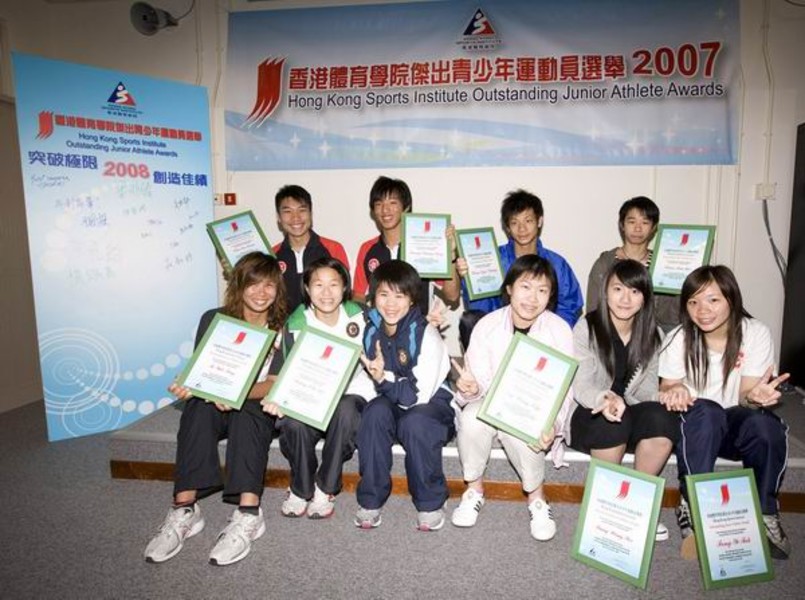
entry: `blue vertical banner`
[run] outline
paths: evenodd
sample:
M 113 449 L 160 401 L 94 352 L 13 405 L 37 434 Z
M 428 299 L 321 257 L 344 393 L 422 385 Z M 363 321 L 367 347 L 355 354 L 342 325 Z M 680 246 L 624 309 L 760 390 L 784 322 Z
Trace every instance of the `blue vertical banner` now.
M 562 165 L 729 164 L 736 162 L 739 109 L 740 24 L 738 0 L 454 0 L 232 13 L 229 18 L 226 114 L 227 167 L 231 170 Z
M 208 101 L 205 88 L 15 53 L 13 57 L 18 123 L 39 348 L 49 439 L 53 441 L 123 428 L 172 401 L 165 390 L 192 352 L 194 331 L 199 315 L 218 301 L 214 250 L 204 227 L 213 217 Z

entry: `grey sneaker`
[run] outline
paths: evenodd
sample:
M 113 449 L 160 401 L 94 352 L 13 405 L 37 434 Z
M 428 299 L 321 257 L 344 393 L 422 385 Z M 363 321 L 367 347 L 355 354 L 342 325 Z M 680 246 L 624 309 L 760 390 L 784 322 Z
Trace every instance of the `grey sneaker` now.
M 444 525 L 445 519 L 444 510 L 441 508 L 435 511 L 421 511 L 417 513 L 417 529 L 424 532 L 437 531 Z
M 261 508 L 258 515 L 253 515 L 242 512 L 236 508 L 227 525 L 219 535 L 215 545 L 210 554 L 209 563 L 218 566 L 225 566 L 239 561 L 249 554 L 252 542 L 260 538 L 265 532 L 265 522 Z
M 766 536 L 769 543 L 770 553 L 773 558 L 780 560 L 784 560 L 788 559 L 791 551 L 791 544 L 781 525 L 780 515 L 778 513 L 773 515 L 763 515 L 763 520 L 765 527 Z
M 367 509 L 359 507 L 354 520 L 356 526 L 362 529 L 370 529 L 378 527 L 382 521 L 381 513 L 380 509 Z
M 144 555 L 146 561 L 152 563 L 163 563 L 179 553 L 185 540 L 197 534 L 203 530 L 205 523 L 197 503 L 190 507 L 171 508 L 168 513 L 156 536 L 150 541 L 145 550 Z

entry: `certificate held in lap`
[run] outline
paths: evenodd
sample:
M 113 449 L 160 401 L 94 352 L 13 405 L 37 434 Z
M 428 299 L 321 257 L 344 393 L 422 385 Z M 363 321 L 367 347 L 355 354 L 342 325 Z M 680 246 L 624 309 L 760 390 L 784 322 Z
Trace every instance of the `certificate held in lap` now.
M 579 362 L 572 358 L 518 332 L 514 336 L 478 413 L 478 418 L 530 444 L 538 442 L 542 433 L 550 431 L 575 374 Z
M 182 374 L 177 378 L 177 383 L 190 389 L 196 397 L 240 409 L 262 365 L 276 335 L 272 330 L 251 325 L 243 321 L 221 314 L 216 314 Z
M 320 430 L 325 431 L 344 390 L 349 382 L 359 358 L 361 347 L 314 328 L 304 328 L 300 334 L 268 395 L 266 400 L 277 405 L 284 414 Z

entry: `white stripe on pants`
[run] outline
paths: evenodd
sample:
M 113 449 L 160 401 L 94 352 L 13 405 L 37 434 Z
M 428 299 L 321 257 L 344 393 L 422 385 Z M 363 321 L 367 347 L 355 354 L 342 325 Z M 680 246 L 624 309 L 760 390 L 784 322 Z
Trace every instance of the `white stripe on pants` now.
M 477 415 L 482 402 L 472 402 L 464 407 L 458 418 L 457 445 L 465 481 L 474 481 L 482 477 L 490 456 L 493 442 L 497 436 L 509 460 L 512 464 L 521 480 L 524 491 L 529 494 L 543 484 L 545 469 L 545 452 L 535 452 L 523 441 L 478 419 Z

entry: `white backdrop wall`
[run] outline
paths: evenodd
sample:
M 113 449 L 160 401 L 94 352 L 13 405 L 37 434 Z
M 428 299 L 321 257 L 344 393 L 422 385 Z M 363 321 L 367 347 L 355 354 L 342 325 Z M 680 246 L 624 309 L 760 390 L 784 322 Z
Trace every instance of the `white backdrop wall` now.
M 504 193 L 522 186 L 543 198 L 546 212 L 544 244 L 567 257 L 585 290 L 587 274 L 598 253 L 619 243 L 616 226 L 617 210 L 625 198 L 646 194 L 660 205 L 664 222 L 716 223 L 718 232 L 713 260 L 730 265 L 736 271 L 750 312 L 770 325 L 779 350 L 783 308 L 783 289 L 762 224 L 761 203 L 755 200 L 755 185 L 767 181 L 776 183 L 776 198 L 770 204 L 772 234 L 785 256 L 788 245 L 796 124 L 805 121 L 805 71 L 801 68 L 805 49 L 805 11 L 780 0 L 741 0 L 741 87 L 743 109 L 740 127 L 740 162 L 736 166 L 404 169 L 382 171 L 386 175 L 404 178 L 412 188 L 415 210 L 451 213 L 459 227 L 495 224 L 499 237 L 498 208 Z M 6 48 L 43 56 L 205 85 L 210 94 L 215 192 L 236 192 L 239 205 L 216 209 L 220 216 L 248 208 L 254 209 L 272 241 L 278 239 L 273 206 L 274 192 L 285 183 L 298 183 L 313 193 L 314 225 L 319 233 L 342 241 L 353 262 L 360 242 L 377 233 L 369 219 L 368 190 L 380 171 L 368 170 L 227 173 L 223 137 L 224 76 L 227 12 L 341 4 L 346 2 L 318 2 L 197 0 L 197 8 L 174 29 L 147 38 L 134 31 L 129 22 L 130 0 L 4 0 L 0 6 L 0 19 L 5 20 Z M 155 5 L 179 16 L 187 10 L 191 0 L 154 0 Z

